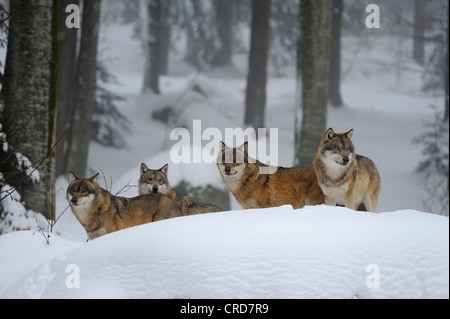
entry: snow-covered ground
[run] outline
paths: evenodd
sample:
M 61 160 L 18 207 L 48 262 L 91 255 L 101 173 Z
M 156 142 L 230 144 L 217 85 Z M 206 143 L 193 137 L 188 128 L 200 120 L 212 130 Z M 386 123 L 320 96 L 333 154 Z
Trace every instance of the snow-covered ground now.
M 111 234 L 86 243 L 86 232 L 68 209 L 58 221 L 47 245 L 42 235 L 32 231 L 15 232 L 0 236 L 0 297 L 39 298 L 113 297 L 130 298 L 449 298 L 449 218 L 423 213 L 421 177 L 416 171 L 423 147 L 411 141 L 423 131 L 423 119 L 432 116 L 431 104 L 442 105 L 442 97 L 421 92 L 421 71 L 406 54 L 411 43 L 380 35 L 360 43 L 358 38 L 344 38 L 342 95 L 346 106 L 340 109 L 328 108 L 328 125 L 338 132 L 354 129 L 353 139 L 357 152 L 373 159 L 380 171 L 382 186 L 376 214 L 356 212 L 344 208 L 320 206 L 294 210 L 289 206 L 260 210 L 241 210 L 231 197 L 233 211 L 172 219 L 136 227 Z M 193 120 L 201 119 L 202 128 L 215 127 L 221 129 L 243 127 L 246 57 L 234 55 L 233 66 L 200 74 L 177 58 L 170 63 L 168 76 L 161 77 L 162 96 L 141 93 L 143 62 L 141 44 L 130 37 L 132 27 L 112 24 L 102 30 L 100 45 L 103 58 L 111 63 L 111 70 L 122 84 L 110 87 L 128 99 L 118 106 L 133 125 L 130 132 L 123 132 L 128 145 L 125 149 L 106 148 L 94 143 L 90 145 L 89 166 L 91 175 L 102 170 L 101 184 L 116 193 L 124 186 L 137 184 L 140 162 L 156 169 L 169 162 L 169 178 L 173 186 L 183 179 L 196 186 L 210 184 L 224 189 L 216 164 L 173 164 L 170 158 L 170 147 L 175 143 L 168 138 L 172 128 L 151 118 L 151 113 L 170 104 L 181 110 L 175 124 L 192 132 Z M 291 166 L 294 158 L 294 120 L 296 87 L 294 69 L 290 76 L 268 78 L 266 126 L 278 129 L 279 165 Z M 61 214 L 68 205 L 65 199 L 66 179 L 60 178 L 56 185 L 56 211 Z M 135 186 L 120 195 L 130 197 L 138 194 Z M 207 95 L 190 90 L 195 85 Z
M 59 236 L 52 238 L 49 247 L 40 235 L 29 232 L 10 233 L 0 237 L 0 256 L 2 263 L 0 270 L 0 296 L 4 298 L 175 298 L 180 299 L 203 298 L 449 298 L 449 227 L 448 218 L 411 210 L 379 214 L 356 212 L 348 209 L 323 205 L 296 210 L 289 206 L 266 209 L 233 211 L 176 218 L 139 226 L 113 233 L 74 247 Z M 44 252 L 53 252 L 55 257 L 41 264 Z M 16 269 L 17 264 L 26 264 L 28 269 Z M 63 245 L 67 251 L 60 255 Z

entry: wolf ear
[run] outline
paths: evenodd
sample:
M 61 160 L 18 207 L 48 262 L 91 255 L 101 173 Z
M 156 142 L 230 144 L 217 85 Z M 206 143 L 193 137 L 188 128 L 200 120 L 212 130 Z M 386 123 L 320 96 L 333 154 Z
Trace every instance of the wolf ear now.
M 351 141 L 353 133 L 353 129 L 350 130 L 346 133 L 345 134 L 346 137 Z
M 80 179 L 81 178 L 79 178 L 71 171 L 69 175 L 69 182 L 73 182 L 72 181 Z
M 96 174 L 88 179 L 90 180 L 89 181 L 95 184 L 98 184 L 98 181 L 99 173 Z
M 248 141 L 246 141 L 243 145 L 238 148 L 239 150 L 244 152 L 248 152 Z
M 160 170 L 161 172 L 167 176 L 168 174 L 168 164 L 165 164 Z
M 140 170 L 140 176 L 141 176 L 147 172 L 148 171 L 148 167 L 145 165 L 147 164 L 141 163 Z
M 326 131 L 325 136 L 328 139 L 332 139 L 335 135 L 335 133 L 333 129 L 331 128 L 330 128 Z
M 220 145 L 221 150 L 223 151 L 228 147 L 226 145 L 222 140 L 219 145 Z
M 244 148 L 244 151 L 247 152 L 248 152 L 248 141 L 247 141 L 243 144 Z

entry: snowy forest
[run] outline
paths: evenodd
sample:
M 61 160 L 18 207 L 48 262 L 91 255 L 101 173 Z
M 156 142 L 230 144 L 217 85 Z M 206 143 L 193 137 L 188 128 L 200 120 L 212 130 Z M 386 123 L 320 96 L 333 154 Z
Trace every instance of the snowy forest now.
M 381 175 L 381 188 L 376 213 L 411 210 L 449 217 L 449 2 L 445 0 L 79 0 L 0 0 L 0 237 L 22 229 L 41 233 L 47 242 L 65 240 L 84 243 L 86 234 L 70 210 L 66 195 L 70 171 L 83 178 L 100 173 L 100 184 L 114 195 L 136 197 L 140 163 L 157 170 L 168 162 L 170 183 L 177 193 L 189 195 L 192 199 L 217 205 L 225 211 L 242 210 L 222 181 L 216 165 L 195 161 L 196 155 L 209 141 L 206 128 L 218 128 L 229 146 L 235 141 L 225 137 L 229 128 L 253 129 L 259 133 L 251 138 L 270 141 L 268 149 L 275 149 L 279 166 L 311 166 L 321 140 L 329 126 L 339 133 L 354 129 L 353 142 L 357 153 L 372 158 Z M 173 136 L 181 128 L 187 130 L 191 139 L 191 161 L 179 164 L 173 161 L 171 150 L 177 141 Z M 163 298 L 190 298 L 210 296 L 186 291 L 186 296 L 168 292 Z M 13 282 L 0 283 L 0 297 Z M 260 296 L 243 293 L 236 298 L 251 298 Z M 6 272 L 0 265 L 0 279 L 7 278 Z M 0 248 L 0 259 L 11 252 Z M 19 288 L 5 297 L 20 296 Z M 389 293 L 374 297 L 393 297 Z M 441 298 L 446 293 L 430 295 Z M 259 131 L 266 127 L 268 135 Z M 345 294 L 330 297 L 350 297 Z

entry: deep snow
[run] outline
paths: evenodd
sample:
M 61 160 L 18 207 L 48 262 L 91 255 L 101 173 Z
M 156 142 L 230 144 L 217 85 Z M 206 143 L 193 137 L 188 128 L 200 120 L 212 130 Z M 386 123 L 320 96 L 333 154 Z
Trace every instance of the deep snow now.
M 449 227 L 448 218 L 411 210 L 377 214 L 353 211 L 348 209 L 323 205 L 296 210 L 289 206 L 265 209 L 233 211 L 183 217 L 151 223 L 112 233 L 86 243 L 72 244 L 57 236 L 51 239 L 51 246 L 46 246 L 44 239 L 27 232 L 12 233 L 0 237 L 0 247 L 9 247 L 0 251 L 3 266 L 0 272 L 0 294 L 2 298 L 395 298 L 449 298 Z M 40 265 L 35 256 L 42 256 L 46 250 L 56 255 Z M 34 270 L 26 274 L 27 269 L 8 271 L 19 263 L 25 263 Z M 3 284 L 6 278 L 15 283 L 10 286 Z M 66 252 L 58 256 L 64 246 Z

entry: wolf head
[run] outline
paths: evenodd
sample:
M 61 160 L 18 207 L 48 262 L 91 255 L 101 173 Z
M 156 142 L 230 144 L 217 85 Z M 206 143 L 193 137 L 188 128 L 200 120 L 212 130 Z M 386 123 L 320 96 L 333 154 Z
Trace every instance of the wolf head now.
M 355 150 L 351 139 L 353 134 L 353 129 L 352 129 L 345 133 L 336 134 L 331 127 L 326 132 L 321 142 L 318 153 L 323 162 L 332 167 L 344 167 L 351 164 L 355 157 Z
M 158 193 L 166 195 L 171 188 L 167 177 L 168 173 L 168 163 L 161 168 L 157 170 L 153 170 L 148 168 L 146 164 L 142 163 L 140 169 L 139 189 L 139 193 L 142 194 Z
M 96 200 L 98 196 L 99 192 L 98 178 L 99 174 L 97 174 L 89 178 L 85 179 L 81 179 L 72 172 L 70 174 L 70 181 L 67 190 L 67 198 L 72 209 L 79 210 L 88 210 Z
M 240 177 L 248 165 L 249 161 L 252 162 L 252 159 L 248 155 L 248 142 L 246 142 L 241 146 L 237 148 L 228 147 L 225 143 L 221 141 L 221 145 L 219 154 L 216 161 L 218 167 L 221 174 L 224 178 L 233 177 Z

